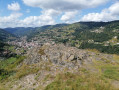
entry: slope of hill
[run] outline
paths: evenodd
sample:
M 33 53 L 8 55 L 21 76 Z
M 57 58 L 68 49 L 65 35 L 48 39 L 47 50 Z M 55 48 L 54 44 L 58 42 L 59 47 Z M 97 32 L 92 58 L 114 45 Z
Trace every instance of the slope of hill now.
M 16 55 L 15 54 L 15 53 L 10 50 L 10 49 L 12 46 L 7 44 L 6 42 L 8 42 L 9 40 L 9 42 L 13 41 L 17 39 L 13 34 L 11 34 L 8 32 L 2 29 L 0 29 L 0 62 L 2 58 L 3 61 L 5 59 L 3 58 L 8 58 Z
M 26 28 L 22 27 L 18 27 L 16 28 L 5 28 L 6 31 L 12 34 L 13 34 L 18 37 L 25 36 L 29 34 L 34 30 L 36 30 L 36 28 L 32 28 L 30 27 Z
M 33 33 L 31 37 L 30 35 L 28 38 L 30 40 L 34 40 L 38 41 L 43 40 L 42 42 L 46 40 L 46 41 L 51 40 L 55 41 L 57 43 L 61 42 L 62 43 L 77 47 L 77 48 L 88 49 L 96 49 L 100 51 L 101 52 L 108 53 L 112 53 L 119 54 L 119 48 L 118 50 L 119 42 L 119 21 L 114 21 L 110 22 L 82 22 L 71 24 L 66 26 L 50 28 L 45 29 L 42 33 L 42 31 L 38 33 Z
M 2 29 L 0 29 L 0 41 L 4 41 L 11 40 L 17 38 L 12 34 L 11 34 L 6 31 Z

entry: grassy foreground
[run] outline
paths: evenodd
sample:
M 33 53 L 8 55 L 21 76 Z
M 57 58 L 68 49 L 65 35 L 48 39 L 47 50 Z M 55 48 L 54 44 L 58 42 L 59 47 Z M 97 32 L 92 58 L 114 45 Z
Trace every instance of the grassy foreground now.
M 119 90 L 118 84 L 114 84 L 113 82 L 119 82 L 119 56 L 115 55 L 113 55 L 114 62 L 112 62 L 108 60 L 105 59 L 105 61 L 99 61 L 93 60 L 93 65 L 84 66 L 73 72 L 67 69 L 67 70 L 60 72 L 59 71 L 56 75 L 52 75 L 50 74 L 45 76 L 44 81 L 44 82 L 48 81 L 46 80 L 53 81 L 44 87 L 40 86 L 42 85 L 37 85 L 39 86 L 33 89 L 36 90 Z M 11 87 L 12 84 L 16 84 L 14 82 L 21 79 L 23 77 L 32 74 L 36 74 L 41 70 L 40 67 L 39 67 L 35 65 L 27 65 L 23 64 L 22 66 L 18 68 L 18 65 L 26 58 L 24 57 L 13 57 L 11 58 L 10 58 L 5 61 L 1 61 L 0 64 L 0 90 L 10 90 L 14 87 Z M 20 86 L 18 90 L 22 90 L 24 88 Z M 40 75 L 39 73 L 37 77 L 34 77 L 36 80 Z M 50 70 L 46 70 L 44 69 L 45 72 L 50 72 Z M 10 85 L 9 83 L 7 87 L 7 83 L 10 82 Z M 38 82 L 40 82 L 39 80 Z

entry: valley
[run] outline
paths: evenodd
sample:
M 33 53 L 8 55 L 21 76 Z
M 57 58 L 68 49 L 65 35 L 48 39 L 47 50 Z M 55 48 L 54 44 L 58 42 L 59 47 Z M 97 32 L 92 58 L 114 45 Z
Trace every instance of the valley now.
M 119 90 L 119 65 L 118 67 L 119 61 L 119 21 L 112 21 L 110 22 L 79 22 L 71 24 L 62 24 L 50 25 L 39 27 L 31 28 L 33 27 L 23 28 L 25 27 L 9 28 L 0 29 L 0 90 Z

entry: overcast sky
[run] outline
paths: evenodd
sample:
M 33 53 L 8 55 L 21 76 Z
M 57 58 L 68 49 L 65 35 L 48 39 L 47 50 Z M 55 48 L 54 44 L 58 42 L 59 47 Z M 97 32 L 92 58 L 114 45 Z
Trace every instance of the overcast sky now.
M 70 23 L 82 21 L 107 21 L 118 20 L 119 18 L 119 0 L 0 0 L 0 28 L 11 27 L 39 27 L 45 25 L 51 25 L 59 23 Z

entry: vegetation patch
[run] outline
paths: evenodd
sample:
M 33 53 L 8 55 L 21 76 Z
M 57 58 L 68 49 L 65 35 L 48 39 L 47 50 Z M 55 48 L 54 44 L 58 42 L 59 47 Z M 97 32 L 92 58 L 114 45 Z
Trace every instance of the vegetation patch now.
M 104 76 L 105 77 L 110 79 L 119 80 L 119 68 L 115 67 L 106 67 L 104 70 L 103 74 Z
M 73 73 L 68 72 L 63 74 L 58 74 L 56 77 L 55 81 L 48 85 L 45 89 L 46 90 L 112 90 L 114 89 L 108 81 L 108 83 L 104 80 L 98 77 L 98 75 L 96 76 L 92 74 L 81 74 L 77 73 L 79 74 Z
M 0 80 L 3 80 L 15 74 L 16 72 L 16 67 L 23 61 L 25 57 L 23 56 L 20 56 L 16 57 L 12 57 L 6 60 L 0 62 Z
M 39 69 L 36 65 L 23 65 L 17 70 L 16 74 L 16 78 L 19 79 L 27 75 L 36 73 L 40 70 Z
M 119 45 L 113 45 L 115 46 L 108 45 L 110 46 L 105 46 L 102 44 L 97 44 L 85 42 L 83 42 L 80 46 L 79 48 L 82 49 L 97 49 L 99 51 L 103 53 L 115 54 L 119 54 L 119 47 L 118 49 Z

